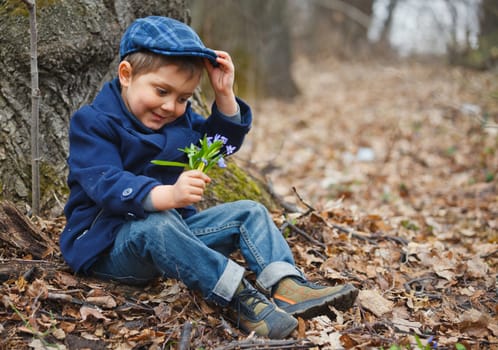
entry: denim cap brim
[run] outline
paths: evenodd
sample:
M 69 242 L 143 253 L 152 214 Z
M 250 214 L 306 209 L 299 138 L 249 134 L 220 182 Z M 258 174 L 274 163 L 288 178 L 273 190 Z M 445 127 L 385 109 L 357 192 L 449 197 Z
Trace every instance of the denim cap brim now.
M 177 20 L 171 18 L 158 16 L 151 16 L 135 20 L 127 29 L 123 35 L 120 45 L 120 60 L 132 53 L 145 50 L 158 54 L 168 56 L 194 56 L 206 58 L 215 66 L 219 65 L 216 61 L 217 56 L 215 52 L 205 46 L 195 31 L 187 25 Z

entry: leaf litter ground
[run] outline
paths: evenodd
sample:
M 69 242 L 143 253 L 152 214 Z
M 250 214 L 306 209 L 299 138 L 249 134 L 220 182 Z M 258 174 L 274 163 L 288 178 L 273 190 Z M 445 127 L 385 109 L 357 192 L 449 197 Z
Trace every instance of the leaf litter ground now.
M 347 312 L 332 310 L 329 315 L 301 321 L 292 338 L 284 341 L 271 341 L 240 333 L 217 306 L 207 304 L 200 297 L 175 281 L 158 281 L 144 288 L 125 286 L 74 276 L 64 265 L 57 251 L 46 259 L 54 262 L 51 269 L 39 268 L 2 284 L 1 347 L 8 349 L 42 349 L 49 346 L 70 349 L 161 349 L 176 348 L 235 349 L 365 349 L 414 344 L 416 335 L 426 345 L 432 338 L 442 350 L 461 342 L 468 349 L 498 349 L 497 295 L 498 227 L 498 81 L 496 73 L 479 72 L 428 62 L 347 62 L 330 60 L 319 64 L 300 61 L 295 65 L 295 77 L 303 94 L 292 101 L 265 100 L 254 104 L 255 124 L 236 162 L 262 176 L 287 209 L 273 215 L 295 254 L 297 263 L 311 279 L 324 283 L 353 283 L 361 290 L 355 306 Z M 64 222 L 59 218 L 36 223 L 56 241 Z M 27 258 L 14 251 L 2 249 L 2 258 Z

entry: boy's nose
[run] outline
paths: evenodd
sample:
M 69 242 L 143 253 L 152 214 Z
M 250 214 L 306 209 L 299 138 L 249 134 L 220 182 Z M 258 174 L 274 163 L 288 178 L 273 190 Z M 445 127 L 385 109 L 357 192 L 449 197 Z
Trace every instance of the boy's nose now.
M 161 106 L 162 109 L 165 110 L 170 111 L 174 111 L 176 107 L 176 102 L 172 99 L 166 99 Z

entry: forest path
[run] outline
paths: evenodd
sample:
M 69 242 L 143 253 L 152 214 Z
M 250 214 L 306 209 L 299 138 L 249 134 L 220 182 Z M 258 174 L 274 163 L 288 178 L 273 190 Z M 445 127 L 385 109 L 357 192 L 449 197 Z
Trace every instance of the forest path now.
M 496 312 L 498 256 L 498 73 L 473 71 L 440 63 L 401 61 L 342 62 L 331 60 L 317 64 L 301 61 L 295 65 L 295 77 L 303 95 L 289 102 L 267 100 L 254 105 L 255 122 L 244 148 L 237 156 L 243 164 L 257 167 L 272 187 L 286 202 L 313 207 L 319 218 L 308 215 L 305 221 L 298 217 L 296 225 L 313 237 L 326 243 L 325 259 L 318 254 L 319 245 L 314 242 L 303 243 L 302 238 L 290 238 L 297 262 L 309 274 L 323 277 L 357 283 L 361 289 L 358 299 L 359 308 L 333 323 L 321 320 L 311 321 L 306 335 L 317 344 L 328 344 L 332 348 L 356 345 L 361 348 L 381 345 L 381 339 L 414 344 L 414 334 L 424 338 L 424 345 L 436 338 L 440 345 L 452 348 L 458 341 L 468 348 L 497 348 Z
M 301 60 L 295 66 L 295 78 L 302 92 L 301 96 L 289 102 L 270 100 L 254 104 L 254 125 L 244 147 L 238 155 L 239 159 L 250 163 L 263 171 L 275 190 L 289 202 L 299 202 L 292 187 L 309 203 L 319 209 L 336 206 L 342 197 L 342 205 L 362 213 L 379 215 L 396 227 L 409 221 L 423 232 L 429 230 L 439 238 L 454 241 L 462 235 L 481 238 L 482 242 L 496 243 L 498 239 L 498 127 L 498 77 L 496 73 L 474 71 L 439 63 L 404 61 L 382 62 L 347 62 L 332 60 L 316 64 Z M 487 118 L 487 127 L 482 126 L 482 118 Z

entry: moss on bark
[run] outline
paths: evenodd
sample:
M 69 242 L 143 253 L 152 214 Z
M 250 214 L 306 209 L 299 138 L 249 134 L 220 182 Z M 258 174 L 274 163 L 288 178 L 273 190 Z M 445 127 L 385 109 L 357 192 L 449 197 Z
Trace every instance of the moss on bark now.
M 251 176 L 232 161 L 228 161 L 226 169 L 214 168 L 210 171 L 209 175 L 212 179 L 212 183 L 208 187 L 205 194 L 205 198 L 199 206 L 201 209 L 224 202 L 230 202 L 245 199 L 250 199 L 259 202 L 267 207 L 270 211 L 278 209 L 278 205 L 263 183 Z

